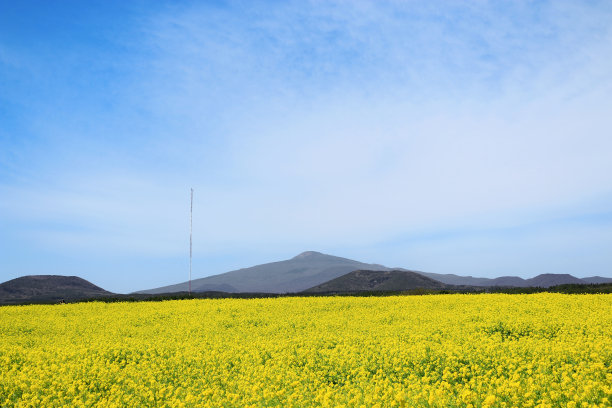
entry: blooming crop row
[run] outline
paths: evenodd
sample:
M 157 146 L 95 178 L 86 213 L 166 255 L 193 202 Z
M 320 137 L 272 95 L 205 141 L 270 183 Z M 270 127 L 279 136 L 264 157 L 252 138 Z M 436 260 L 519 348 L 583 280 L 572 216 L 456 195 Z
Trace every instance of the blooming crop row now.
M 341 297 L 191 300 L 142 303 L 95 303 L 0 307 L 0 406 L 45 406 L 292 407 L 396 407 L 411 406 L 438 407 L 567 406 L 610 407 L 612 398 L 612 295 L 566 295 L 545 293 L 532 295 L 450 295 L 387 297 Z

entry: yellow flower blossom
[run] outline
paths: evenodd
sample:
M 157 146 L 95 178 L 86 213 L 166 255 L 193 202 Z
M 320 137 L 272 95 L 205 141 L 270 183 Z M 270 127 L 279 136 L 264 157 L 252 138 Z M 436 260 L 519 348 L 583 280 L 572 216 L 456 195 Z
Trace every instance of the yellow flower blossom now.
M 257 299 L 223 299 L 130 303 L 94 303 L 0 307 L 0 407 L 120 407 L 124 406 L 213 407 L 424 407 L 504 407 L 525 406 L 552 407 L 610 406 L 612 348 L 612 295 L 569 295 L 544 293 L 529 295 L 505 295 L 501 294 L 371 297 L 324 297 Z

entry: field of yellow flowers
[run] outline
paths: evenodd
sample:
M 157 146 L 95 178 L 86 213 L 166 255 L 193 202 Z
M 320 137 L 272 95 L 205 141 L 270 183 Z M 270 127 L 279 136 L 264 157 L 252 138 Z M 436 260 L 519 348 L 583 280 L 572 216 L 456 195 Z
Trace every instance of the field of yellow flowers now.
M 544 293 L 529 295 L 480 294 L 383 297 L 336 297 L 186 300 L 136 303 L 91 303 L 56 305 L 11 306 L 0 308 L 0 406 L 52 406 L 285 407 L 509 407 L 513 406 L 566 407 L 611 407 L 612 394 L 612 295 L 569 295 Z

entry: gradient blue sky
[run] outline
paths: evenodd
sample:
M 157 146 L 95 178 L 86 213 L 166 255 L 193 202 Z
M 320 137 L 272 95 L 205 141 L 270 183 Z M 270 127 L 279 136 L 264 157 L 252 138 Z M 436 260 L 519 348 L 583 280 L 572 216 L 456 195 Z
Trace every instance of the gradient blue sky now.
M 529 277 L 542 273 L 612 276 L 612 3 L 608 1 L 327 2 L 0 1 L 0 282 L 27 274 L 76 274 L 112 291 L 125 292 L 184 281 L 188 278 L 189 188 L 194 187 L 194 278 L 290 257 L 309 249 L 354 259 L 433 272 L 483 276 L 515 275 Z

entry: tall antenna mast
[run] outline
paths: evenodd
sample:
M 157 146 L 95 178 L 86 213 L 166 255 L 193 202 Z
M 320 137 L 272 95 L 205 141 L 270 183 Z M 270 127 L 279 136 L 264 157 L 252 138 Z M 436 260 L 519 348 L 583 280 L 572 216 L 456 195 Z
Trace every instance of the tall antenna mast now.
M 191 295 L 191 287 L 192 265 L 192 223 L 193 201 L 193 188 L 191 188 L 191 194 L 190 215 L 190 246 L 189 253 L 190 257 L 189 262 L 189 295 Z

